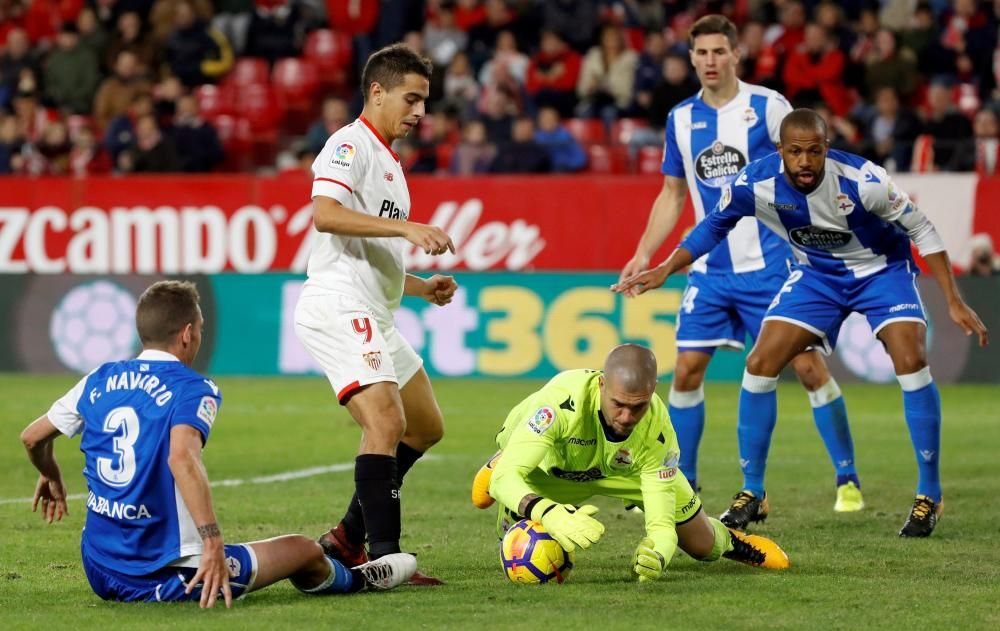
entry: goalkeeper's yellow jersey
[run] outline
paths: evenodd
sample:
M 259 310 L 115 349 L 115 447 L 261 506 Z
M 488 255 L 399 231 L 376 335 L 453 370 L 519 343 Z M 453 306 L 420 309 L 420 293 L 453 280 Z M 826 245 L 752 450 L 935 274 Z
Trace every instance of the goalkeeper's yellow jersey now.
M 676 538 L 674 531 L 679 452 L 675 433 L 669 421 L 666 405 L 655 393 L 648 409 L 626 440 L 616 441 L 609 438 L 600 417 L 600 397 L 599 380 L 603 372 L 591 370 L 570 370 L 557 375 L 541 389 L 528 397 L 511 411 L 497 437 L 497 444 L 503 451 L 493 475 L 490 492 L 499 502 L 515 511 L 525 494 L 545 491 L 545 484 L 537 473 L 542 472 L 553 482 L 553 487 L 575 482 L 582 487 L 594 487 L 595 494 L 603 494 L 597 489 L 612 481 L 619 487 L 634 484 L 641 493 L 649 536 L 662 540 L 663 547 L 671 552 Z

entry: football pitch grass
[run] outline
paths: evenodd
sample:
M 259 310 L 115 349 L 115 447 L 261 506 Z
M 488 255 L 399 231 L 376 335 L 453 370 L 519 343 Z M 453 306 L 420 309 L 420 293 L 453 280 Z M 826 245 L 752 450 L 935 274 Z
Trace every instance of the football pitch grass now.
M 284 582 L 236 602 L 232 610 L 199 611 L 194 604 L 122 604 L 102 602 L 91 591 L 81 568 L 79 539 L 85 513 L 84 499 L 73 499 L 64 522 L 47 527 L 21 498 L 31 497 L 36 477 L 18 441 L 19 431 L 75 382 L 74 376 L 0 376 L 0 610 L 0 628 L 260 628 L 467 628 L 602 629 L 889 628 L 1000 629 L 1000 512 L 997 508 L 1000 390 L 995 386 L 942 386 L 944 421 L 942 453 L 945 511 L 936 531 L 928 540 L 903 540 L 896 536 L 912 501 L 916 472 L 897 386 L 845 386 L 867 508 L 859 514 L 834 515 L 833 471 L 814 427 L 805 395 L 796 384 L 783 382 L 768 478 L 771 518 L 753 531 L 774 538 L 790 554 L 792 569 L 774 573 L 726 561 L 702 564 L 678 553 L 659 582 L 638 584 L 631 575 L 630 556 L 642 533 L 642 516 L 624 512 L 620 502 L 597 499 L 607 534 L 596 547 L 577 554 L 577 566 L 565 585 L 522 586 L 508 583 L 500 571 L 494 511 L 477 511 L 468 501 L 471 477 L 493 450 L 493 437 L 510 407 L 541 384 L 533 381 L 435 380 L 435 388 L 446 417 L 446 438 L 408 475 L 404 489 L 404 550 L 416 552 L 422 569 L 448 582 L 437 588 L 403 587 L 392 592 L 333 597 L 306 597 Z M 321 378 L 222 378 L 223 407 L 203 457 L 212 481 L 231 480 L 213 489 L 216 511 L 228 543 L 294 532 L 316 536 L 340 517 L 353 488 L 352 464 L 360 434 Z M 703 501 L 710 514 L 719 514 L 740 484 L 734 429 L 738 384 L 712 384 L 706 388 L 708 419 L 700 462 Z M 55 448 L 70 494 L 85 493 L 78 439 L 59 438 Z

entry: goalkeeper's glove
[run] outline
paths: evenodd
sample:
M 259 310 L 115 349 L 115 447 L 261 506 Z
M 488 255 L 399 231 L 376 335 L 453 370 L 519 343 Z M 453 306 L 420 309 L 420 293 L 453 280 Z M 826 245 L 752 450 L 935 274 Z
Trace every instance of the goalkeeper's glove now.
M 605 530 L 604 525 L 591 516 L 598 512 L 598 508 L 592 505 L 585 505 L 577 509 L 571 504 L 559 504 L 544 498 L 536 502 L 529 512 L 530 518 L 534 521 L 541 523 L 545 530 L 567 551 L 571 552 L 578 546 L 583 549 L 587 549 L 601 538 Z
M 639 577 L 640 582 L 658 579 L 661 575 L 667 563 L 662 555 L 654 549 L 654 543 L 651 538 L 646 537 L 641 540 L 634 554 L 633 561 L 633 570 Z

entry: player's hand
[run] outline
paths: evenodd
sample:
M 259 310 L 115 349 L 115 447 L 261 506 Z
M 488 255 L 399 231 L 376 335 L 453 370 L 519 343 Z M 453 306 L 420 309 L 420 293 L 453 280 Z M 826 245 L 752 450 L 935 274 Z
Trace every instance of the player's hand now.
M 654 549 L 654 543 L 651 538 L 646 537 L 641 540 L 633 556 L 633 570 L 639 577 L 640 582 L 658 579 L 662 574 L 665 568 L 666 564 L 664 557 Z
M 989 336 L 988 331 L 976 312 L 963 302 L 958 302 L 949 306 L 949 314 L 952 320 L 964 331 L 967 336 L 972 335 L 974 332 L 978 337 L 979 347 L 985 347 L 989 342 Z
M 611 290 L 632 297 L 640 295 L 651 289 L 657 288 L 663 285 L 668 276 L 665 266 L 658 266 L 640 273 L 639 273 L 619 282 L 611 287 Z
M 62 517 L 68 513 L 65 488 L 61 478 L 52 479 L 40 474 L 37 482 L 32 504 L 32 512 L 36 512 L 40 504 L 42 509 L 42 517 L 50 524 L 54 521 L 61 521 Z
M 226 564 L 225 551 L 221 536 L 217 537 L 210 537 L 203 539 L 204 549 L 197 572 L 187 585 L 185 593 L 190 594 L 201 582 L 202 588 L 200 603 L 200 608 L 212 608 L 216 602 L 219 593 L 221 590 L 227 609 L 232 607 L 232 598 L 228 568 Z
M 578 509 L 569 504 L 558 504 L 550 500 L 541 500 L 532 510 L 532 519 L 540 523 L 564 549 L 571 552 L 577 547 L 586 549 L 599 540 L 605 531 L 605 526 L 592 517 L 599 509 L 592 505 L 584 505 Z
M 440 275 L 435 275 L 425 280 L 424 290 L 420 296 L 429 302 L 438 306 L 443 306 L 450 303 L 458 287 L 457 283 L 452 276 Z
M 455 253 L 455 247 L 450 237 L 442 229 L 435 226 L 417 223 L 406 223 L 404 236 L 409 242 L 422 249 L 426 254 L 435 255 L 440 255 L 448 252 Z
M 621 272 L 619 278 L 619 283 L 628 279 L 647 270 L 649 266 L 649 258 L 637 253 L 626 263 Z

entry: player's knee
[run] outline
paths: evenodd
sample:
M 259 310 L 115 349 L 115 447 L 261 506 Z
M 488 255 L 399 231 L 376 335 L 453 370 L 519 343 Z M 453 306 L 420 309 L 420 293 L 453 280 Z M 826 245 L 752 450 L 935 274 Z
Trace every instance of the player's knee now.
M 752 375 L 767 377 L 775 377 L 780 371 L 780 366 L 776 366 L 774 361 L 766 355 L 767 353 L 758 352 L 756 347 L 747 358 L 746 363 L 746 371 Z
M 892 357 L 895 371 L 897 375 L 909 375 L 923 370 L 927 366 L 926 355 L 919 349 L 908 349 L 908 350 L 895 353 Z
M 427 412 L 417 417 L 407 419 L 407 425 L 403 440 L 412 447 L 420 451 L 425 451 L 440 441 L 444 435 L 444 423 L 443 416 L 439 409 L 435 408 L 432 412 Z
M 698 362 L 690 359 L 682 352 L 678 357 L 672 380 L 673 388 L 679 391 L 686 392 L 698 389 L 702 384 L 704 380 L 705 370 Z
M 821 359 L 819 357 L 817 352 L 802 353 L 793 360 L 792 365 L 798 378 L 805 388 L 810 391 L 814 391 L 818 389 L 828 381 L 830 377 L 829 373 Z

